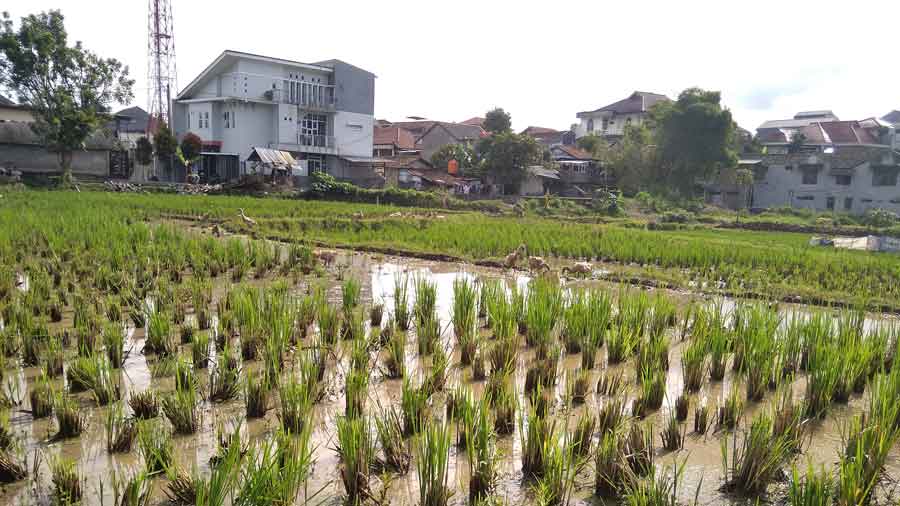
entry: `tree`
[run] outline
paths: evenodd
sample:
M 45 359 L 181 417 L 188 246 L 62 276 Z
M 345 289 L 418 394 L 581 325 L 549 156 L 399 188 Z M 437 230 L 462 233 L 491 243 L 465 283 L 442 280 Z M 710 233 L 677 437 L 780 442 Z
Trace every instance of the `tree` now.
M 202 148 L 202 141 L 200 137 L 195 134 L 188 132 L 183 138 L 178 150 L 178 154 L 182 163 L 186 166 L 189 166 L 199 159 Z
M 661 102 L 651 108 L 651 118 L 655 131 L 659 161 L 659 176 L 670 186 L 679 190 L 685 196 L 691 196 L 696 179 L 707 179 L 724 167 L 733 167 L 736 163 L 736 156 L 732 149 L 735 132 L 735 124 L 729 110 L 722 108 L 720 93 L 696 88 L 689 88 L 681 93 L 676 102 Z
M 17 32 L 8 13 L 3 13 L 0 31 L 0 84 L 12 90 L 17 95 L 19 102 L 31 107 L 35 120 L 30 126 L 46 148 L 58 154 L 63 180 L 70 181 L 72 155 L 75 150 L 83 149 L 89 136 L 109 118 L 110 104 L 125 103 L 133 99 L 133 80 L 129 79 L 128 67 L 114 59 L 105 59 L 86 49 L 79 42 L 69 47 L 63 16 L 58 9 L 43 13 L 22 18 Z
M 576 140 L 576 143 L 579 148 L 593 154 L 600 149 L 601 144 L 609 144 L 601 137 L 594 133 L 590 133 Z
M 166 123 L 160 122 L 153 140 L 154 148 L 157 158 L 165 160 L 171 160 L 171 157 L 175 155 L 178 145 L 177 140 Z
M 481 162 L 481 170 L 483 174 L 491 176 L 495 182 L 518 186 L 524 178 L 527 168 L 532 165 L 539 165 L 542 161 L 542 149 L 535 139 L 529 136 L 519 135 L 509 131 L 505 131 L 483 139 L 479 143 L 477 151 Z
M 431 163 L 436 168 L 446 169 L 450 160 L 457 160 L 459 167 L 464 169 L 473 167 L 475 155 L 469 145 L 465 144 L 448 144 L 443 146 L 431 155 Z
M 504 109 L 498 107 L 486 113 L 485 119 L 482 127 L 487 131 L 493 133 L 511 132 L 511 115 L 505 112 Z
M 625 127 L 622 139 L 616 145 L 606 148 L 605 158 L 600 158 L 603 165 L 612 172 L 620 189 L 630 194 L 645 189 L 655 186 L 659 179 L 657 171 L 656 152 L 653 142 L 653 134 L 645 124 L 630 124 Z
M 136 145 L 135 153 L 137 161 L 142 165 L 149 165 L 152 161 L 153 147 L 150 141 L 146 136 L 142 136 L 137 140 Z

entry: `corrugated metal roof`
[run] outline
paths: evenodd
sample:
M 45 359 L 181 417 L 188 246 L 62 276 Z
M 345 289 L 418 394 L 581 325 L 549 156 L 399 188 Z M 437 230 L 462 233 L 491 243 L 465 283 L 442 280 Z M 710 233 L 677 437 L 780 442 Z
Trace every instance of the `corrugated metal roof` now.
M 295 165 L 295 161 L 292 155 L 287 152 L 268 148 L 254 147 L 247 161 L 260 161 L 260 162 L 276 166 L 284 166 L 289 167 Z
M 558 170 L 548 169 L 541 166 L 528 166 L 528 171 L 532 174 L 536 176 L 541 177 L 552 179 L 560 179 Z

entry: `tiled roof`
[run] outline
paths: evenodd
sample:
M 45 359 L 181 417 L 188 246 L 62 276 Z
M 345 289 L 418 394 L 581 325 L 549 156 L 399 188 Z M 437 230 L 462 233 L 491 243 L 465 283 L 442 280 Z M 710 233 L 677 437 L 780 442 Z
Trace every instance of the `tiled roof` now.
M 889 113 L 881 118 L 883 120 L 887 122 L 895 125 L 900 124 L 900 110 L 894 110 Z
M 391 122 L 390 124 L 407 130 L 413 133 L 416 137 L 420 136 L 438 122 L 429 120 L 418 120 L 412 121 Z
M 134 106 L 117 112 L 114 116 L 121 117 L 120 125 L 125 132 L 147 132 L 150 119 L 150 115 L 145 110 L 138 106 Z M 115 122 L 111 122 L 111 127 L 115 127 Z
M 396 126 L 376 126 L 374 129 L 374 145 L 386 145 L 391 144 L 395 146 L 399 149 L 410 150 L 415 148 L 415 137 L 412 132 L 403 128 Z
M 553 134 L 559 135 L 564 132 L 554 129 L 534 126 L 530 126 L 522 131 L 520 135 L 539 136 Z
M 797 128 L 780 128 L 762 129 L 759 133 L 759 141 L 773 143 L 790 142 L 794 136 L 802 134 L 808 144 L 878 144 L 879 140 L 870 130 L 862 127 L 858 121 L 828 121 L 824 122 L 816 122 Z
M 461 122 L 460 123 L 460 124 L 471 125 L 482 127 L 485 120 L 485 118 L 481 117 L 474 117 Z
M 435 122 L 431 127 L 420 135 L 418 139 L 419 140 L 426 135 L 433 129 L 439 127 L 444 129 L 454 138 L 458 141 L 475 140 L 485 137 L 486 133 L 480 126 L 457 123 Z
M 569 157 L 573 158 L 577 160 L 591 160 L 594 158 L 590 153 L 575 146 L 559 145 L 552 148 L 553 150 L 557 150 L 562 152 Z
M 797 113 L 793 118 L 780 120 L 770 120 L 763 123 L 758 129 L 783 128 L 798 128 L 806 126 L 816 122 L 829 121 L 839 121 L 839 118 L 830 111 L 808 111 Z
M 626 98 L 595 110 L 578 113 L 579 116 L 585 114 L 601 112 L 611 112 L 615 114 L 624 114 L 646 112 L 654 105 L 660 102 L 669 101 L 671 100 L 664 95 L 660 94 L 636 91 L 633 94 Z

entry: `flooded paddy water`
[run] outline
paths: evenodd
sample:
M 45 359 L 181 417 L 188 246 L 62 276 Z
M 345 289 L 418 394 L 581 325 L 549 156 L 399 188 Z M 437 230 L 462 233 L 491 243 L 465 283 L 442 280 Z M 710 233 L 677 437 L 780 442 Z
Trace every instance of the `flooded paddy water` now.
M 135 444 L 129 453 L 109 453 L 104 425 L 109 407 L 96 405 L 89 392 L 74 394 L 87 425 L 79 437 L 55 440 L 56 424 L 53 417 L 33 419 L 28 393 L 34 386 L 41 369 L 11 362 L 3 373 L 8 396 L 19 402 L 10 409 L 10 426 L 21 442 L 31 477 L 5 486 L 0 493 L 1 504 L 44 504 L 50 502 L 51 474 L 48 462 L 56 455 L 75 460 L 83 479 L 83 504 L 115 504 L 113 474 L 140 469 L 145 463 Z M 361 282 L 361 307 L 383 304 L 388 315 L 394 306 L 394 286 L 399 274 L 429 280 L 436 288 L 436 308 L 441 330 L 441 342 L 451 353 L 447 386 L 430 397 L 432 417 L 446 419 L 445 402 L 456 386 L 468 385 L 478 399 L 486 389 L 486 379 L 474 379 L 472 367 L 460 365 L 460 350 L 451 326 L 455 280 L 466 279 L 479 283 L 500 278 L 506 286 L 526 290 L 531 276 L 524 272 L 338 251 L 335 260 L 319 274 L 302 275 L 296 284 L 291 282 L 291 294 L 308 295 L 310 286 L 324 286 L 329 304 L 341 306 L 341 280 L 353 278 Z M 769 409 L 776 394 L 768 391 L 761 402 L 748 402 L 737 430 L 711 428 L 705 435 L 692 434 L 694 407 L 705 403 L 712 411 L 734 388 L 744 392 L 744 380 L 730 366 L 721 382 L 704 379 L 698 392 L 690 394 L 691 411 L 682 425 L 685 435 L 683 447 L 676 451 L 662 450 L 659 434 L 684 387 L 682 355 L 691 340 L 682 340 L 680 323 L 666 329 L 670 344 L 665 379 L 665 397 L 661 409 L 648 411 L 642 422 L 653 429 L 653 451 L 657 474 L 668 472 L 677 465 L 682 473 L 677 492 L 679 502 L 705 504 L 753 504 L 757 499 L 724 492 L 721 441 L 742 434 L 757 411 Z M 308 416 L 313 422 L 312 439 L 314 465 L 297 503 L 342 504 L 345 497 L 337 448 L 337 421 L 345 412 L 344 384 L 350 367 L 350 343 L 340 340 L 328 354 L 322 398 Z M 200 401 L 199 425 L 195 434 L 173 436 L 175 462 L 183 470 L 203 476 L 210 472 L 210 459 L 218 453 L 220 428 L 239 427 L 245 443 L 273 439 L 281 424 L 277 400 L 263 418 L 246 420 L 244 400 L 241 395 L 224 402 Z M 618 364 L 608 364 L 605 345 L 598 352 L 598 366 L 588 372 L 590 389 L 583 403 L 568 402 L 565 379 L 567 372 L 580 369 L 581 353 L 562 353 L 557 378 L 550 392 L 552 418 L 566 431 L 573 431 L 581 414 L 597 412 L 610 399 L 595 392 L 600 375 L 623 374 L 629 406 L 639 392 L 632 358 Z M 834 469 L 844 444 L 841 436 L 850 417 L 865 407 L 865 394 L 852 394 L 846 404 L 835 403 L 825 418 L 808 421 L 808 436 L 794 461 L 804 470 L 806 460 Z M 514 433 L 497 437 L 496 448 L 500 456 L 494 497 L 507 504 L 535 504 L 534 484 L 522 473 L 522 432 L 526 416 L 516 416 Z M 152 368 L 158 357 L 143 351 L 148 331 L 128 321 L 126 349 L 130 350 L 119 372 L 122 398 L 150 389 L 161 393 L 175 390 L 174 377 L 153 377 Z M 419 489 L 414 462 L 408 473 L 372 473 L 370 487 L 385 504 L 418 505 Z M 400 405 L 403 380 L 388 378 L 383 371 L 384 349 L 370 353 L 371 370 L 366 397 L 366 413 L 372 415 L 378 407 Z M 450 504 L 468 504 L 469 466 L 465 449 L 454 444 L 450 449 L 448 485 L 453 492 Z M 525 391 L 527 368 L 536 361 L 534 348 L 520 342 L 513 377 L 519 413 L 524 413 L 530 401 Z M 571 504 L 604 504 L 604 499 L 594 496 L 594 463 L 590 458 L 574 480 Z M 730 313 L 736 302 L 680 292 L 652 290 L 672 299 L 681 317 L 691 304 L 717 305 Z M 432 367 L 432 358 L 417 354 L 415 325 L 411 327 L 404 355 L 409 377 L 422 378 Z M 598 288 L 615 296 L 623 287 L 600 280 L 563 279 L 564 289 Z M 162 475 L 153 477 L 150 504 L 168 504 L 168 479 Z M 900 453 L 892 448 L 886 463 L 887 483 L 900 476 Z M 214 280 L 212 308 L 232 285 L 228 275 Z M 52 334 L 73 328 L 73 309 L 65 307 L 62 321 L 50 325 Z M 790 386 L 795 401 L 803 400 L 807 378 L 799 373 Z M 769 488 L 771 498 L 781 497 L 787 476 L 778 475 Z M 894 319 L 869 313 L 864 326 L 868 331 Z M 275 272 L 262 279 L 244 282 L 261 288 L 281 279 Z M 781 314 L 807 314 L 810 308 L 781 304 Z M 207 390 L 211 367 L 197 372 L 201 393 Z M 242 363 L 242 372 L 261 370 L 262 365 L 256 360 Z M 65 390 L 64 375 L 52 380 L 56 390 Z M 192 344 L 182 344 L 179 352 L 190 357 Z M 303 347 L 318 331 L 314 325 Z M 490 331 L 481 329 L 482 338 L 490 340 Z M 215 362 L 215 346 L 211 346 L 211 360 Z M 187 320 L 197 318 L 188 309 Z M 28 289 L 26 278 L 19 288 Z M 411 305 L 416 294 L 410 289 Z M 214 320 L 210 333 L 218 328 Z

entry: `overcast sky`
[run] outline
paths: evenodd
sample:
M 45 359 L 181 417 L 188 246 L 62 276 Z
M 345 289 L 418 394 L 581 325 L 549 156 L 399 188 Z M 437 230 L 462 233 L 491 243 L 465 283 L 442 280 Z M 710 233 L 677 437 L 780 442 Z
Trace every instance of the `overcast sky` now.
M 308 62 L 337 58 L 376 73 L 375 117 L 396 120 L 412 115 L 459 122 L 499 105 L 511 113 L 516 130 L 532 125 L 563 129 L 576 121 L 575 114 L 614 102 L 636 90 L 658 92 L 674 98 L 682 89 L 693 86 L 721 91 L 724 102 L 742 127 L 752 130 L 765 120 L 789 117 L 800 110 L 831 109 L 842 119 L 862 119 L 900 108 L 900 40 L 897 29 L 900 1 L 760 0 L 753 2 L 672 0 L 615 2 L 600 0 L 559 2 L 545 1 L 456 0 L 451 2 L 391 0 L 246 1 L 173 0 L 179 88 L 187 84 L 225 48 Z M 102 55 L 126 61 L 136 82 L 134 103 L 146 108 L 147 0 L 4 0 L 2 7 L 15 17 L 57 7 L 65 16 L 70 37 Z

